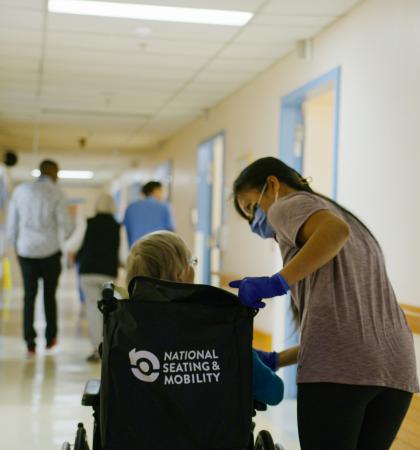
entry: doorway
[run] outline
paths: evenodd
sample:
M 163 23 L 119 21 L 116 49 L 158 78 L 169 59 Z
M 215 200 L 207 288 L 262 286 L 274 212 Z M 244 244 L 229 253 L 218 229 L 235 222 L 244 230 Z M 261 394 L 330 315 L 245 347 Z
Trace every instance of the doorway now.
M 196 271 L 196 281 L 199 283 L 211 284 L 215 286 L 220 286 L 220 274 L 222 266 L 222 257 L 221 240 L 223 220 L 223 212 L 224 148 L 225 143 L 224 134 L 221 133 L 200 144 L 197 151 L 197 159 L 198 163 L 197 172 L 198 176 L 197 209 L 197 223 L 195 237 L 195 251 L 198 258 L 198 265 Z

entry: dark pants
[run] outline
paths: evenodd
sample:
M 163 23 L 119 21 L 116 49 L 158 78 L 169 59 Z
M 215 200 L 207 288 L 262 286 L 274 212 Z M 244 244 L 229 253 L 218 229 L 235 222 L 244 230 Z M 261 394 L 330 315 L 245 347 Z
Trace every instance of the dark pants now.
M 19 260 L 24 283 L 24 338 L 27 344 L 28 348 L 35 348 L 35 343 L 36 333 L 33 325 L 34 319 L 35 301 L 38 289 L 38 280 L 43 279 L 44 299 L 44 307 L 47 326 L 45 333 L 47 344 L 50 344 L 57 334 L 57 318 L 56 291 L 61 270 L 61 253 L 59 252 L 49 257 L 43 258 L 29 258 L 19 256 Z
M 411 393 L 391 388 L 327 383 L 303 383 L 298 385 L 298 425 L 301 450 L 388 450 L 395 438 L 408 409 L 412 397 Z

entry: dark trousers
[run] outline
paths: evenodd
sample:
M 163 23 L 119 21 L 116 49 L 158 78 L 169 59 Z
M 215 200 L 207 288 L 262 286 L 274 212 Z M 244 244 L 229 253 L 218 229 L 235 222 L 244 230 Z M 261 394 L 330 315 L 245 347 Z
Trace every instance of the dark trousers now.
M 408 409 L 412 396 L 409 392 L 383 387 L 350 385 L 329 383 L 303 383 L 298 385 L 298 425 L 301 450 L 388 450 L 395 438 Z
M 46 325 L 45 336 L 48 344 L 57 336 L 57 318 L 56 291 L 61 270 L 61 253 L 59 252 L 49 257 L 43 258 L 29 258 L 19 256 L 19 260 L 23 278 L 24 286 L 24 338 L 27 344 L 28 348 L 33 348 L 35 344 L 36 333 L 33 325 L 34 319 L 35 301 L 38 289 L 38 280 L 43 279 L 44 307 L 47 326 Z

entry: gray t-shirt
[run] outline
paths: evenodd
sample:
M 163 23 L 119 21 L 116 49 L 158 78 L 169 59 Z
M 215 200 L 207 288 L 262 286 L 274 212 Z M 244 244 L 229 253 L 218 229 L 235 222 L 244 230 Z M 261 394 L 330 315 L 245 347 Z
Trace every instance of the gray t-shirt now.
M 361 385 L 384 386 L 417 393 L 419 389 L 417 378 L 413 338 L 387 275 L 383 254 L 379 246 L 371 235 L 358 221 L 328 201 L 308 192 L 297 192 L 282 198 L 273 204 L 268 213 L 268 219 L 276 233 L 285 266 L 299 251 L 297 236 L 304 223 L 317 211 L 328 210 L 343 219 L 351 227 L 351 236 L 337 256 L 314 273 L 291 287 L 292 297 L 299 311 L 301 331 L 301 346 L 298 363 L 297 383 L 322 382 Z

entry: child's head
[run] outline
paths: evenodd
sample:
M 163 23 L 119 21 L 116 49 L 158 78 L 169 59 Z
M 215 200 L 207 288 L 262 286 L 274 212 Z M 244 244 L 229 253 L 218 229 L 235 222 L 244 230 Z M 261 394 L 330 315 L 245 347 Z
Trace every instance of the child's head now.
M 135 243 L 131 249 L 127 264 L 127 285 L 135 276 L 143 276 L 170 281 L 189 283 L 194 282 L 194 270 L 191 263 L 191 254 L 188 248 L 184 242 L 177 234 L 167 231 L 159 231 L 145 235 Z

